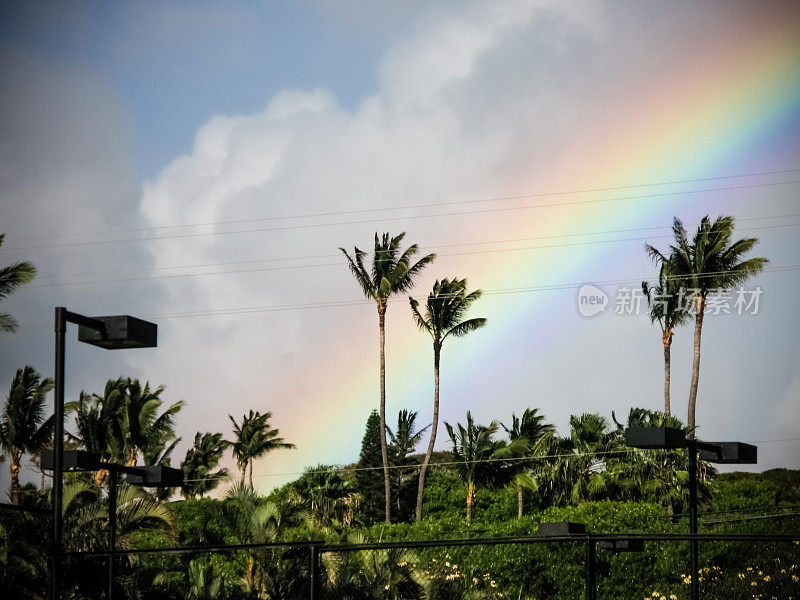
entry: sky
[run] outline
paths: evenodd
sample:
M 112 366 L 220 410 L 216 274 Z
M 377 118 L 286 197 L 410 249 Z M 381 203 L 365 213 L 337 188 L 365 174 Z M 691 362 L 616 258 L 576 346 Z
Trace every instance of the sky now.
M 663 356 L 660 332 L 635 305 L 635 291 L 657 271 L 643 249 L 646 242 L 667 250 L 673 216 L 692 229 L 704 215 L 737 217 L 737 234 L 760 239 L 753 255 L 771 259 L 766 271 L 747 283 L 740 296 L 758 305 L 736 305 L 737 291 L 704 323 L 697 417 L 700 438 L 758 444 L 760 469 L 800 466 L 800 339 L 796 309 L 800 288 L 800 10 L 797 2 L 380 2 L 6 2 L 0 12 L 0 231 L 5 233 L 0 265 L 28 259 L 38 267 L 38 278 L 2 302 L 21 327 L 0 339 L 0 390 L 4 399 L 16 370 L 29 364 L 48 377 L 53 373 L 53 307 L 89 315 L 132 314 L 158 323 L 158 348 L 111 352 L 78 343 L 74 325 L 68 330 L 66 396 L 102 391 L 105 380 L 125 375 L 165 386 L 164 400 L 187 402 L 177 421 L 179 462 L 197 431 L 231 433 L 230 420 L 252 410 L 272 412 L 272 425 L 298 449 L 274 452 L 254 465 L 255 484 L 263 493 L 317 464 L 348 464 L 357 460 L 366 419 L 378 403 L 378 331 L 375 307 L 363 298 L 338 248 L 370 250 L 375 232 L 406 233 L 405 242 L 438 255 L 411 293 L 421 299 L 441 277 L 466 277 L 470 288 L 485 291 L 469 315 L 488 318 L 487 326 L 463 339 L 447 340 L 442 357 L 441 419 L 464 422 L 467 409 L 482 424 L 536 407 L 565 434 L 570 415 L 591 412 L 623 420 L 631 407 L 663 408 Z M 387 317 L 387 412 L 391 425 L 400 409 L 418 410 L 423 426 L 431 421 L 433 382 L 431 340 L 415 328 L 405 295 L 390 304 Z M 692 355 L 692 327 L 683 325 L 674 335 L 672 369 L 672 411 L 685 421 Z M 604 311 L 585 317 L 578 302 L 589 284 L 607 296 Z M 443 426 L 436 447 L 449 448 Z M 0 489 L 8 486 L 8 470 L 1 469 Z

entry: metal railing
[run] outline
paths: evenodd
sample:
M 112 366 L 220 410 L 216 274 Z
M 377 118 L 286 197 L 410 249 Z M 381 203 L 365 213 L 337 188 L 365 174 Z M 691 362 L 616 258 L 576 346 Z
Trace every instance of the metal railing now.
M 800 532 L 785 534 L 695 534 L 665 533 L 619 533 L 607 534 L 591 533 L 553 537 L 525 536 L 457 538 L 392 541 L 367 541 L 363 543 L 343 544 L 333 544 L 318 540 L 240 544 L 221 544 L 159 548 L 103 550 L 62 552 L 55 557 L 60 563 L 66 560 L 94 560 L 98 559 L 117 560 L 125 556 L 165 555 L 200 555 L 214 553 L 244 551 L 293 550 L 291 560 L 306 560 L 303 576 L 308 576 L 307 587 L 309 600 L 320 600 L 324 597 L 321 577 L 323 556 L 330 554 L 390 550 L 417 550 L 514 545 L 583 545 L 585 549 L 583 564 L 585 600 L 596 600 L 598 579 L 597 565 L 598 545 L 619 546 L 620 542 L 663 543 L 690 543 L 702 544 L 742 542 L 750 544 L 770 542 L 797 544 L 800 540 Z M 689 559 L 687 551 L 686 561 L 688 567 Z

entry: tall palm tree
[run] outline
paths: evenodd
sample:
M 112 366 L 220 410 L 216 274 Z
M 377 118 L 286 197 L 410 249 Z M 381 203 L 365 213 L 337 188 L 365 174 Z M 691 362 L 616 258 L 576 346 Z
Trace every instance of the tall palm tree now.
M 297 447 L 293 444 L 288 443 L 278 436 L 280 430 L 271 428 L 269 420 L 273 416 L 271 412 L 262 413 L 250 409 L 249 414 L 243 416 L 241 424 L 238 424 L 230 414 L 229 416 L 234 428 L 235 440 L 230 444 L 234 456 L 237 460 L 237 464 L 242 473 L 242 483 L 245 479 L 248 465 L 250 467 L 249 476 L 249 481 L 251 488 L 253 485 L 253 475 L 252 464 L 254 460 L 262 457 L 266 454 L 279 448 L 292 449 Z
M 467 294 L 466 279 L 448 279 L 435 282 L 433 288 L 426 301 L 425 315 L 420 313 L 418 301 L 413 298 L 409 298 L 414 319 L 419 329 L 428 333 L 433 340 L 434 366 L 434 394 L 433 419 L 429 444 L 420 470 L 416 506 L 416 520 L 420 522 L 422 515 L 422 504 L 425 476 L 434 448 L 438 427 L 439 405 L 440 358 L 443 342 L 449 336 L 462 337 L 486 324 L 486 318 L 476 318 L 462 320 L 471 304 L 481 296 L 481 289 Z
M 658 284 L 652 285 L 648 282 L 642 282 L 642 289 L 649 306 L 648 315 L 652 323 L 658 323 L 661 328 L 665 367 L 664 402 L 664 414 L 671 415 L 670 391 L 671 369 L 671 347 L 675 328 L 688 320 L 690 314 L 685 305 L 681 300 L 680 290 L 681 286 L 680 281 L 667 275 L 670 269 L 662 263 L 659 271 Z M 661 256 L 656 259 L 661 262 Z
M 495 459 L 508 457 L 501 452 L 504 448 L 504 443 L 495 441 L 492 436 L 497 432 L 498 426 L 497 422 L 493 421 L 487 426 L 476 425 L 468 410 L 466 428 L 457 422 L 457 432 L 449 423 L 444 422 L 453 446 L 453 455 L 457 470 L 467 485 L 466 508 L 466 516 L 467 524 L 471 524 L 472 509 L 475 499 L 477 486 L 484 485 L 495 481 L 500 471 L 499 465 L 493 463 Z
M 184 484 L 181 492 L 185 498 L 193 498 L 198 495 L 202 498 L 204 494 L 216 488 L 222 480 L 228 476 L 228 471 L 225 467 L 214 471 L 229 443 L 223 439 L 221 433 L 203 433 L 197 432 L 192 447 L 187 450 L 185 458 L 181 464 L 181 468 L 184 474 Z
M 512 422 L 510 427 L 500 423 L 507 433 L 512 444 L 516 443 L 522 445 L 522 455 L 530 457 L 543 448 L 543 440 L 546 436 L 555 432 L 555 427 L 551 424 L 544 423 L 544 415 L 538 413 L 538 409 L 525 409 L 521 418 L 512 413 Z M 518 518 L 522 518 L 523 510 L 523 485 L 517 481 Z M 529 466 L 520 462 L 516 471 L 521 472 Z
M 20 286 L 33 280 L 36 275 L 36 268 L 30 262 L 20 262 L 0 269 L 0 302 L 2 300 Z M 9 313 L 0 313 L 0 331 L 12 332 L 16 330 L 17 324 L 16 320 Z M 4 234 L 0 234 L 0 245 L 1 247 L 4 239 Z
M 766 258 L 741 259 L 758 243 L 758 238 L 743 238 L 732 242 L 736 220 L 730 216 L 719 216 L 712 222 L 706 215 L 701 221 L 691 241 L 682 222 L 676 217 L 673 223 L 674 244 L 670 246 L 670 255 L 666 256 L 650 245 L 646 246 L 648 253 L 668 268 L 667 275 L 680 281 L 683 287 L 691 291 L 695 316 L 693 363 L 688 405 L 688 427 L 692 436 L 695 431 L 695 413 L 699 376 L 702 327 L 707 296 L 715 290 L 726 289 L 742 284 L 748 279 L 761 271 L 768 262 Z
M 13 504 L 19 504 L 20 484 L 19 477 L 21 460 L 23 453 L 37 453 L 51 436 L 52 418 L 45 420 L 44 415 L 46 394 L 53 388 L 53 381 L 48 378 L 42 379 L 33 367 L 27 366 L 17 371 L 11 385 L 0 423 L 0 447 L 5 455 L 9 456 L 9 470 L 11 478 L 10 497 Z
M 394 237 L 386 232 L 380 237 L 375 233 L 373 258 L 370 272 L 364 265 L 365 252 L 355 246 L 352 258 L 344 248 L 339 248 L 347 259 L 349 268 L 366 297 L 375 301 L 377 308 L 379 324 L 379 371 L 380 401 L 379 412 L 381 431 L 381 452 L 384 475 L 385 507 L 385 521 L 389 524 L 391 515 L 391 488 L 387 447 L 385 407 L 386 403 L 385 376 L 385 317 L 390 296 L 408 291 L 413 285 L 420 272 L 435 259 L 435 254 L 427 254 L 412 265 L 410 260 L 418 251 L 418 247 L 415 243 L 401 253 L 400 245 L 405 235 L 404 232 Z

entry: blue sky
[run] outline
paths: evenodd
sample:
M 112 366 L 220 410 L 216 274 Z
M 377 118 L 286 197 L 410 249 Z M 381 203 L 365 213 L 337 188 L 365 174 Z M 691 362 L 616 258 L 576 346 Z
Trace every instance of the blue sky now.
M 280 89 L 323 87 L 333 91 L 344 106 L 351 106 L 377 87 L 377 66 L 387 45 L 408 26 L 415 12 L 412 2 L 403 11 L 384 3 L 379 8 L 365 2 L 260 2 L 221 4 L 210 2 L 119 3 L 83 2 L 5 4 L 0 42 L 62 65 L 65 69 L 86 68 L 104 80 L 130 113 L 132 128 L 131 142 L 141 176 L 151 178 L 176 155 L 189 152 L 196 129 L 214 114 L 239 114 L 257 111 Z

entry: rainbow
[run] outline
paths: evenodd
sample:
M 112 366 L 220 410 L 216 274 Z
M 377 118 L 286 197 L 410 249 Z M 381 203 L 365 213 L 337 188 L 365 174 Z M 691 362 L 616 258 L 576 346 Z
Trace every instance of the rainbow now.
M 652 81 L 632 94 L 626 89 L 602 104 L 615 108 L 601 115 L 595 130 L 581 133 L 576 146 L 576 163 L 543 179 L 527 174 L 510 184 L 510 190 L 556 190 L 621 186 L 638 182 L 679 181 L 696 177 L 796 168 L 800 152 L 800 13 L 792 20 L 764 14 L 755 19 L 750 12 L 726 38 L 740 40 L 739 52 L 729 53 L 730 45 L 706 41 L 705 47 L 687 46 L 673 56 L 663 56 L 663 71 L 675 76 Z M 489 327 L 473 334 L 469 342 L 455 341 L 445 347 L 442 368 L 442 412 L 445 420 L 461 419 L 468 408 L 481 418 L 507 413 L 504 399 L 484 396 L 490 385 L 477 379 L 508 380 L 512 392 L 525 399 L 523 404 L 511 407 L 519 413 L 526 405 L 539 406 L 528 390 L 534 385 L 525 365 L 541 348 L 557 343 L 564 323 L 542 323 L 542 314 L 555 311 L 555 294 L 486 295 L 474 308 L 475 315 L 489 316 Z M 302 448 L 292 459 L 309 466 L 318 462 L 346 463 L 356 459 L 366 417 L 377 404 L 377 317 L 374 307 L 360 306 L 345 309 L 342 318 L 352 319 L 352 335 L 338 346 L 344 349 L 335 370 L 313 374 L 306 386 L 313 396 L 302 401 L 314 407 L 312 417 L 300 410 L 281 416 L 281 431 Z M 414 293 L 423 296 L 435 276 L 466 275 L 472 286 L 493 290 L 568 281 L 580 282 L 593 272 L 602 280 L 607 266 L 641 251 L 641 244 L 609 244 L 580 249 L 525 251 L 463 257 L 442 257 Z M 673 214 L 723 211 L 726 194 L 704 195 L 702 207 L 693 206 L 699 196 L 685 195 L 603 204 L 525 210 L 502 222 L 502 233 L 492 237 L 490 222 L 476 239 L 527 238 L 569 231 L 592 231 L 668 223 Z M 401 407 L 421 411 L 421 420 L 427 423 L 432 395 L 432 356 L 429 338 L 414 329 L 405 301 L 389 307 L 387 328 L 388 414 L 394 416 Z M 508 371 L 481 373 L 487 356 L 509 356 Z M 664 192 L 692 189 L 686 185 L 667 185 L 655 191 Z M 265 490 L 280 481 L 265 477 L 260 484 Z M 270 461 L 260 469 L 273 474 L 276 466 Z M 409 239 L 425 245 L 409 228 Z M 368 248 L 369 239 L 355 241 Z M 438 439 L 446 446 L 441 428 Z

